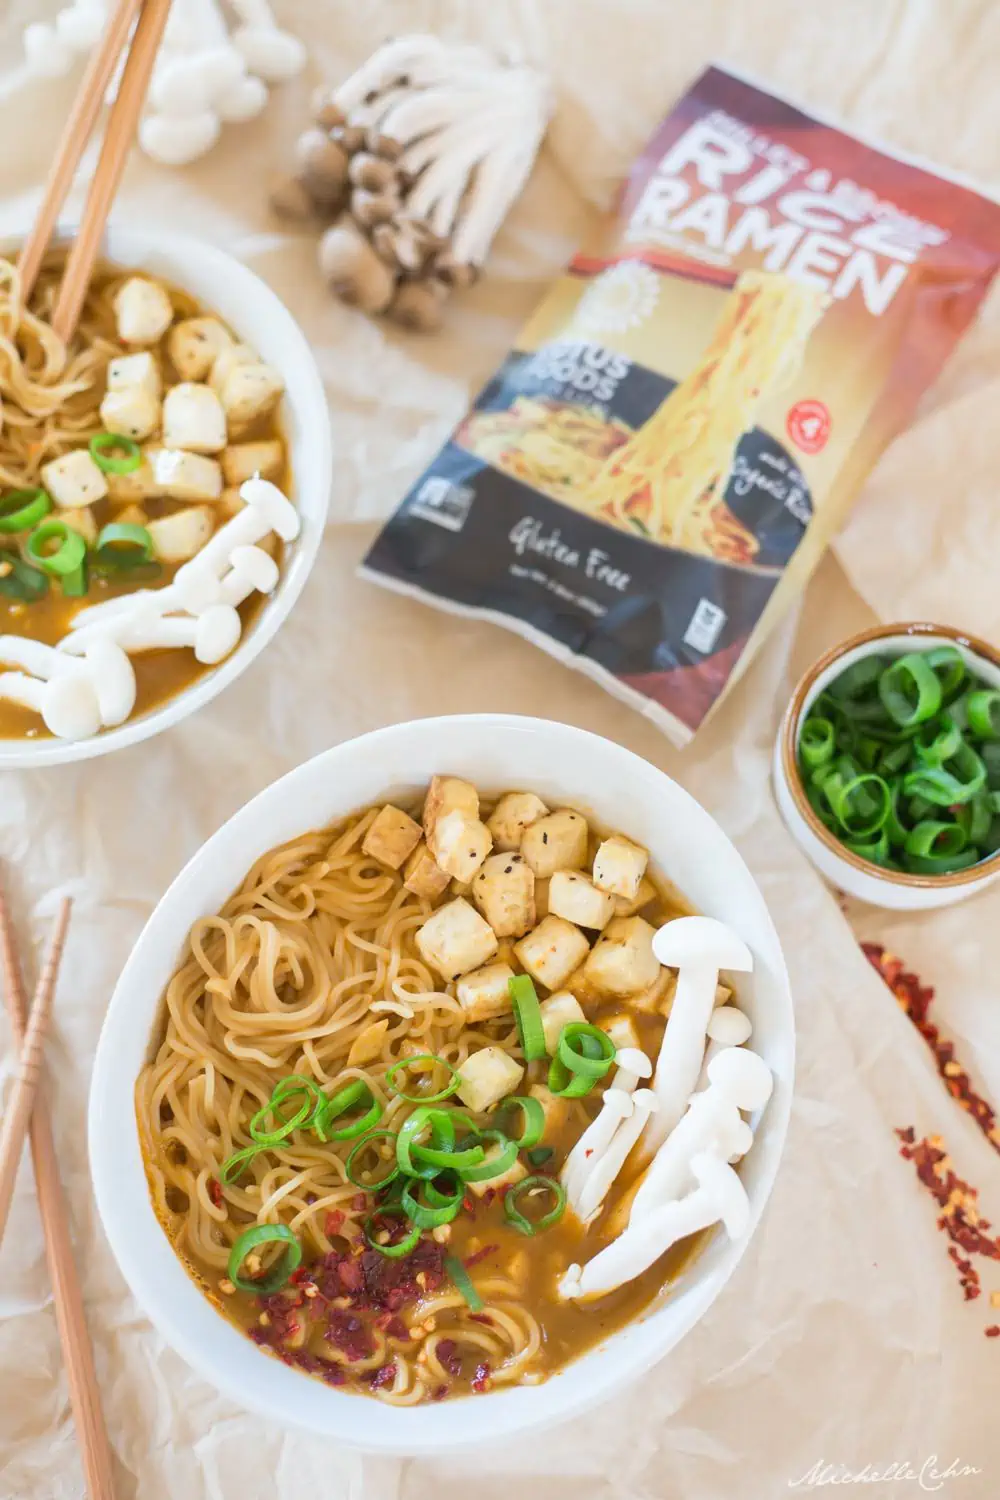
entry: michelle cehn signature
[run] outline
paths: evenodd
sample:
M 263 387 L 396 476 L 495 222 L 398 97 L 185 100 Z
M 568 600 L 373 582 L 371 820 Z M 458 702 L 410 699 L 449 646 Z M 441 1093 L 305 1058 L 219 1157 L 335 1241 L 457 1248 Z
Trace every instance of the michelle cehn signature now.
M 946 1463 L 935 1454 L 915 1463 L 907 1460 L 880 1464 L 869 1463 L 856 1469 L 842 1463 L 831 1463 L 819 1458 L 803 1475 L 788 1481 L 788 1488 L 805 1490 L 846 1485 L 884 1484 L 894 1481 L 916 1483 L 919 1489 L 930 1492 L 940 1490 L 950 1482 L 982 1474 L 981 1468 L 956 1459 Z

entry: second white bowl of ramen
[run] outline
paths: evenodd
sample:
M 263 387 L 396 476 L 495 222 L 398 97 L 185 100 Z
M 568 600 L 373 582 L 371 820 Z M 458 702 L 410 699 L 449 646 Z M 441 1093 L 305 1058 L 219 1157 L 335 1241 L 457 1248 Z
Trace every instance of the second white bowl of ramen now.
M 112 1249 L 134 1296 L 165 1339 L 202 1375 L 235 1401 L 265 1416 L 363 1449 L 398 1454 L 438 1453 L 568 1419 L 636 1380 L 667 1355 L 707 1312 L 745 1253 L 775 1181 L 789 1119 L 794 1067 L 793 1005 L 780 944 L 766 905 L 746 865 L 718 824 L 684 789 L 654 767 L 616 744 L 567 725 L 511 716 L 478 715 L 417 721 L 384 729 L 326 751 L 274 783 L 227 822 L 179 874 L 155 910 L 126 964 L 105 1018 L 95 1063 L 89 1109 L 90 1159 L 98 1207 Z M 771 1067 L 775 1087 L 740 1170 L 751 1204 L 751 1231 L 734 1243 L 720 1230 L 644 1314 L 544 1382 L 413 1407 L 388 1406 L 371 1397 L 332 1388 L 260 1351 L 205 1298 L 180 1262 L 150 1205 L 132 1091 L 162 1027 L 162 998 L 194 921 L 219 909 L 261 855 L 301 833 L 333 822 L 374 803 L 416 797 L 435 773 L 455 774 L 486 790 L 533 789 L 551 805 L 568 804 L 649 847 L 655 869 L 675 883 L 697 910 L 726 922 L 746 941 L 754 957 L 754 974 L 740 977 L 739 1000 L 753 1022 L 753 1046 Z

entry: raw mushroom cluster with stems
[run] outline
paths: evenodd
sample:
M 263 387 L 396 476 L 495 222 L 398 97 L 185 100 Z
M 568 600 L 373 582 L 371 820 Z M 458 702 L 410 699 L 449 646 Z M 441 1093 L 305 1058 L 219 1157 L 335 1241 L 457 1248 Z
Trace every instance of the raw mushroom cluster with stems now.
M 390 40 L 339 87 L 318 90 L 313 103 L 313 125 L 298 138 L 295 173 L 273 190 L 272 206 L 279 215 L 299 221 L 326 223 L 318 251 L 320 269 L 338 297 L 370 314 L 385 314 L 409 328 L 430 332 L 438 327 L 450 291 L 470 284 L 479 274 L 498 229 L 529 176 L 552 110 L 545 79 L 533 69 L 504 65 L 478 47 L 447 43 L 429 35 L 409 35 Z
M 148 108 L 139 128 L 139 144 L 149 157 L 165 165 L 182 166 L 204 155 L 218 140 L 223 124 L 247 121 L 262 112 L 269 97 L 268 86 L 297 76 L 306 64 L 306 50 L 303 42 L 278 26 L 268 0 L 228 0 L 228 11 L 216 0 L 173 0 L 149 91 Z M 78 57 L 97 45 L 108 19 L 108 0 L 75 0 L 58 12 L 52 22 L 33 22 L 23 32 L 27 74 L 58 77 L 69 72 Z

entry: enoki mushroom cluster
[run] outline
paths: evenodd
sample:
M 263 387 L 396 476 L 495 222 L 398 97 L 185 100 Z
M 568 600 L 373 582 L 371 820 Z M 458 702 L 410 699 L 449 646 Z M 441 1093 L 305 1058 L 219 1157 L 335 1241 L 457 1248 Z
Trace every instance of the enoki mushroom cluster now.
M 272 207 L 285 218 L 328 224 L 319 244 L 319 266 L 337 296 L 371 314 L 386 314 L 407 327 L 428 331 L 438 328 L 450 290 L 470 284 L 479 273 L 497 231 L 530 174 L 552 108 L 548 88 L 537 71 L 502 65 L 479 48 L 445 43 L 432 36 L 411 35 L 389 41 L 339 87 L 319 90 L 314 99 L 313 126 L 298 139 L 296 171 L 272 194 Z

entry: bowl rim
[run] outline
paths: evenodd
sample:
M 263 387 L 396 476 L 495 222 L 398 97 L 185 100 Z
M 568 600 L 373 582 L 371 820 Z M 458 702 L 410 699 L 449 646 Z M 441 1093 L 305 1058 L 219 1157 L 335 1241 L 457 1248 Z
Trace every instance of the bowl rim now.
M 333 447 L 330 411 L 318 365 L 302 328 L 276 291 L 250 267 L 217 244 L 158 226 L 145 229 L 112 221 L 105 228 L 99 253 L 129 270 L 149 254 L 175 260 L 180 267 L 198 262 L 213 269 L 231 285 L 249 310 L 247 324 L 264 313 L 273 320 L 289 366 L 295 369 L 294 394 L 290 380 L 283 399 L 299 413 L 310 452 L 306 475 L 295 475 L 296 497 L 309 493 L 309 526 L 303 525 L 293 558 L 283 569 L 276 589 L 264 602 L 250 630 L 242 635 L 234 651 L 221 664 L 204 672 L 193 683 L 136 718 L 84 740 L 0 738 L 0 770 L 48 768 L 97 758 L 145 741 L 183 721 L 225 691 L 269 645 L 293 609 L 317 560 L 329 512 L 332 477 Z M 22 244 L 26 231 L 0 233 L 0 254 L 9 254 Z M 61 220 L 52 237 L 55 244 L 72 235 L 74 226 Z M 183 270 L 175 279 L 183 286 Z
M 367 1451 L 401 1455 L 438 1454 L 565 1421 L 634 1383 L 675 1348 L 707 1312 L 742 1260 L 765 1211 L 783 1158 L 791 1112 L 795 1057 L 794 1004 L 781 941 L 760 887 L 726 832 L 707 809 L 663 770 L 616 742 L 571 724 L 503 713 L 480 713 L 411 720 L 365 733 L 314 756 L 271 783 L 235 813 L 198 848 L 161 897 L 129 955 L 110 1001 L 96 1052 L 88 1103 L 89 1161 L 98 1214 L 117 1265 L 147 1318 L 196 1372 L 244 1408 Z M 163 950 L 170 946 L 170 973 L 183 953 L 182 914 L 189 889 L 204 910 L 209 884 L 245 856 L 244 840 L 270 837 L 293 778 L 300 778 L 299 794 L 338 783 L 336 772 L 361 780 L 376 747 L 385 766 L 385 788 L 396 778 L 412 782 L 413 741 L 419 734 L 418 755 L 430 749 L 445 761 L 457 734 L 472 729 L 490 744 L 501 733 L 510 737 L 503 754 L 516 763 L 518 735 L 545 735 L 544 756 L 556 768 L 571 745 L 603 756 L 609 790 L 620 781 L 642 787 L 643 798 L 661 785 L 676 807 L 685 802 L 726 847 L 728 879 L 737 878 L 746 919 L 756 926 L 755 943 L 768 986 L 775 1089 L 767 1108 L 766 1135 L 759 1141 L 760 1165 L 752 1186 L 750 1228 L 739 1242 L 717 1234 L 698 1256 L 693 1277 L 681 1276 L 667 1299 L 612 1334 L 539 1387 L 497 1390 L 489 1407 L 490 1422 L 456 1420 L 454 1404 L 387 1411 L 380 1406 L 377 1434 L 368 1420 L 357 1424 L 357 1402 L 374 1405 L 362 1396 L 325 1389 L 309 1377 L 272 1362 L 281 1376 L 316 1384 L 330 1406 L 289 1400 L 287 1389 L 259 1370 L 251 1381 L 239 1373 L 242 1362 L 230 1356 L 190 1318 L 193 1297 L 233 1332 L 220 1313 L 212 1309 L 178 1260 L 154 1214 L 135 1214 L 136 1170 L 145 1191 L 144 1168 L 120 1157 L 120 1131 L 130 1127 L 135 1137 L 132 1060 L 138 1049 L 134 1032 L 141 1027 L 146 1049 L 162 1003 L 162 985 L 150 1003 L 135 987 L 166 966 Z M 465 1398 L 472 1406 L 477 1411 L 482 1398 Z M 109 1038 L 126 1033 L 117 1048 Z M 185 1287 L 173 1284 L 173 1268 Z M 354 760 L 337 766 L 345 752 Z M 156 1226 L 156 1253 L 149 1233 Z
M 861 647 L 870 648 L 862 654 L 873 654 L 879 641 L 895 636 L 906 636 L 929 642 L 935 638 L 953 641 L 1000 671 L 1000 651 L 977 636 L 950 626 L 921 621 L 880 624 L 857 633 L 827 650 L 799 679 L 784 715 L 780 732 L 780 758 L 783 777 L 796 809 L 814 836 L 838 859 L 869 878 L 903 889 L 920 890 L 954 889 L 977 883 L 1000 872 L 1000 851 L 965 869 L 935 876 L 888 870 L 861 857 L 841 844 L 819 819 L 806 797 L 797 762 L 797 752 L 805 701 L 818 678 L 840 659 Z

